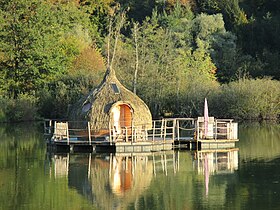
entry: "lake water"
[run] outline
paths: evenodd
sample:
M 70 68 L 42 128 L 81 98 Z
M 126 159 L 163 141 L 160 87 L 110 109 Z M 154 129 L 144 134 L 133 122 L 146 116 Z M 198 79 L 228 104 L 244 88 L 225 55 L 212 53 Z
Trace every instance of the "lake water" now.
M 168 151 L 160 153 L 142 154 L 54 154 L 47 151 L 41 125 L 24 124 L 0 125 L 0 209 L 35 209 L 101 209 L 166 209 L 170 210 L 205 209 L 280 209 L 280 124 L 264 124 L 239 124 L 239 140 L 235 149 L 230 150 L 206 152 L 184 151 Z

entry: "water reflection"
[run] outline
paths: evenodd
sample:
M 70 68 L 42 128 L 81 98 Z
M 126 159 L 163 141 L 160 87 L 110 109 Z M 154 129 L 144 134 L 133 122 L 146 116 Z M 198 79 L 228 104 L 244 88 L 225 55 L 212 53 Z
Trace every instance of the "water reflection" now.
M 147 156 L 127 156 L 111 155 L 110 158 L 109 172 L 110 178 L 109 182 L 113 193 L 120 197 L 125 197 L 126 194 L 134 195 L 137 191 L 137 193 L 142 193 L 137 190 L 146 189 L 149 186 L 152 179 L 152 175 L 153 167 Z M 143 174 L 145 174 L 145 179 L 141 179 Z
M 25 124 L 21 125 L 0 125 L 0 151 L 0 209 L 102 209 L 251 209 L 279 209 L 280 203 L 280 175 L 279 171 L 280 165 L 280 124 L 246 124 L 240 125 L 239 133 L 240 139 L 239 148 L 234 157 L 238 154 L 239 160 L 231 159 L 228 153 L 226 158 L 215 159 L 217 154 L 212 151 L 205 151 L 191 152 L 187 151 L 124 155 L 120 154 L 55 154 L 47 153 L 44 139 L 42 135 L 42 128 L 30 127 Z M 222 155 L 218 150 L 217 157 Z M 205 158 L 205 152 L 210 152 Z
M 196 151 L 194 154 L 194 167 L 196 171 L 200 174 L 204 175 L 205 193 L 206 196 L 208 196 L 209 190 L 209 179 L 210 175 L 234 173 L 234 171 L 238 169 L 238 148 L 232 148 L 234 149 L 218 150 Z
M 208 173 L 212 175 L 215 174 L 228 173 L 232 173 L 236 170 L 238 169 L 238 153 L 239 149 L 237 148 L 231 148 L 233 149 L 214 150 L 200 151 L 196 151 L 194 155 L 195 159 L 194 161 L 194 165 L 199 174 L 203 174 Z
M 179 168 L 179 152 L 173 151 L 167 151 L 169 152 L 151 153 L 115 154 L 56 154 L 48 153 L 48 159 L 50 163 L 50 175 L 55 177 L 57 179 L 65 177 L 68 177 L 68 183 L 69 187 L 74 188 L 81 194 L 86 197 L 94 203 L 98 201 L 98 207 L 104 209 L 123 209 L 129 204 L 136 201 L 145 190 L 149 188 L 152 178 L 160 174 L 168 175 L 170 173 L 176 173 Z
M 267 161 L 272 160 L 276 158 L 279 158 L 280 154 L 280 123 L 264 123 L 266 122 L 260 123 L 256 122 L 254 123 L 240 124 L 239 129 L 239 134 L 240 140 L 238 143 L 238 147 L 242 148 L 240 151 L 240 157 L 241 161 L 246 161 L 244 162 L 255 160 L 263 160 Z
M 75 189 L 79 193 L 88 199 L 92 204 L 101 209 L 126 209 L 129 205 L 137 203 L 141 197 L 145 197 L 145 192 L 149 189 L 151 184 L 158 177 L 162 178 L 170 175 L 173 177 L 180 172 L 180 154 L 186 155 L 186 152 L 182 153 L 179 151 L 164 151 L 166 152 L 144 153 L 90 154 L 47 154 L 51 164 L 50 171 L 50 175 L 58 179 L 64 177 L 68 177 L 68 186 Z M 192 153 L 188 152 L 192 161 L 190 165 L 183 165 L 184 170 L 190 166 L 194 166 L 190 170 L 195 170 L 199 176 L 204 175 L 205 193 L 208 197 L 209 189 L 209 179 L 211 175 L 233 173 L 238 167 L 238 149 L 230 149 L 232 150 L 198 151 Z M 185 159 L 182 163 L 185 164 Z
M 65 154 L 53 154 L 53 157 L 51 157 L 52 161 L 51 162 L 53 163 L 53 167 L 50 168 L 50 175 L 52 175 L 52 173 L 55 177 L 56 178 L 68 176 L 69 157 L 69 153 Z M 53 174 L 52 172 L 53 169 Z

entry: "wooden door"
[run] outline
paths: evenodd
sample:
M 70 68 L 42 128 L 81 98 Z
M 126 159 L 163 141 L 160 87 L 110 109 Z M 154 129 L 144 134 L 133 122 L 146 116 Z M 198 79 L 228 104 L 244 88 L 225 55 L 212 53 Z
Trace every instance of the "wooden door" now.
M 131 109 L 128 105 L 124 104 L 121 104 L 120 107 L 120 126 L 123 127 L 131 128 L 132 124 L 132 113 Z

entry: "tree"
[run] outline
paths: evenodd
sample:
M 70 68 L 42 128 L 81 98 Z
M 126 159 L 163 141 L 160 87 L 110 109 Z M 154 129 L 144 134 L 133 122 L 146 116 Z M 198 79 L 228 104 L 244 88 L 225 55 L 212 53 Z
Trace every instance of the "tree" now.
M 239 0 L 198 0 L 197 2 L 201 12 L 204 12 L 208 14 L 212 14 L 221 13 L 223 14 L 226 25 L 229 30 L 236 28 L 236 26 L 248 23 L 248 21 L 246 15 L 243 10 L 239 7 Z
M 91 44 L 92 40 L 87 31 L 95 31 L 90 26 L 88 16 L 80 12 L 74 4 L 59 4 L 53 5 L 45 3 L 43 0 L 12 0 L 2 2 L 0 14 L 0 35 L 1 39 L 0 43 L 1 49 L 0 57 L 1 77 L 1 83 L 5 85 L 1 88 L 7 91 L 9 96 L 15 98 L 21 93 L 34 94 L 35 90 L 43 86 L 43 84 L 54 79 L 54 78 L 67 72 L 74 58 L 79 54 L 82 49 Z
M 137 31 L 137 39 L 138 59 L 135 58 L 135 35 L 124 40 L 121 44 L 118 53 L 117 66 L 120 71 L 119 76 L 127 86 L 133 88 L 131 86 L 135 73 L 135 60 L 138 60 L 137 85 L 137 92 L 148 104 L 155 118 L 156 117 L 166 112 L 179 113 L 181 109 L 185 106 L 184 101 L 185 95 L 189 87 L 188 83 L 195 81 L 199 78 L 205 82 L 210 82 L 215 81 L 215 66 L 212 61 L 210 55 L 201 43 L 196 46 L 193 44 L 195 40 L 192 35 L 191 30 L 193 22 L 193 13 L 187 8 L 178 8 L 174 13 L 166 14 L 160 14 L 155 10 L 151 18 L 148 17 L 139 27 Z
M 201 45 L 201 48 L 204 48 L 210 55 L 217 68 L 217 76 L 220 82 L 227 82 L 234 79 L 236 76 L 237 68 L 237 64 L 239 59 L 238 50 L 236 44 L 237 37 L 233 33 L 226 31 L 224 24 L 223 18 L 222 14 L 206 15 L 208 14 L 200 14 L 194 18 L 192 30 L 195 38 L 195 45 Z

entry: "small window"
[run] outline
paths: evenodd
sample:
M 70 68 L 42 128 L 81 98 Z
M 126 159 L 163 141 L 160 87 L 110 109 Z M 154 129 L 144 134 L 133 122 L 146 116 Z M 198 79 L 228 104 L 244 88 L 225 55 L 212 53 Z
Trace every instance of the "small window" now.
M 92 104 L 89 102 L 88 102 L 84 104 L 82 108 L 83 113 L 84 112 L 88 112 L 90 109 Z
M 115 94 L 120 94 L 120 91 L 118 86 L 116 85 L 118 84 L 112 83 L 111 86 Z

